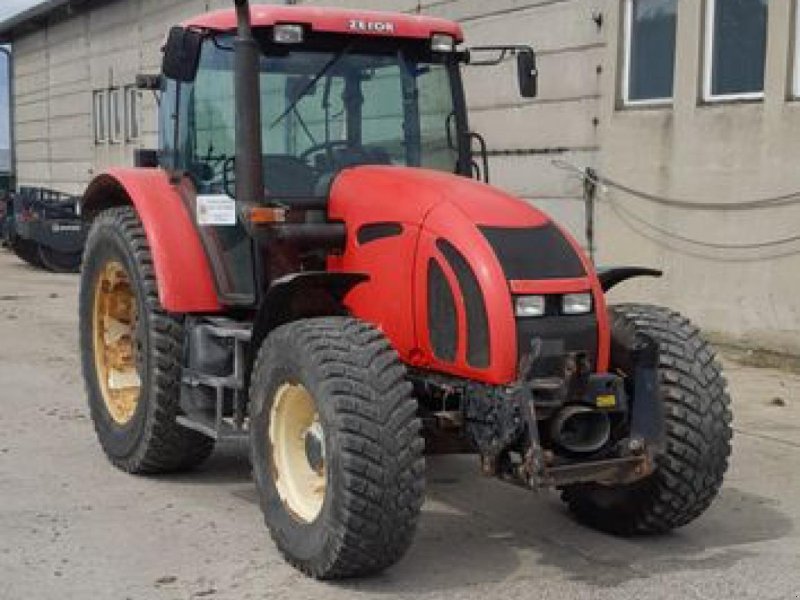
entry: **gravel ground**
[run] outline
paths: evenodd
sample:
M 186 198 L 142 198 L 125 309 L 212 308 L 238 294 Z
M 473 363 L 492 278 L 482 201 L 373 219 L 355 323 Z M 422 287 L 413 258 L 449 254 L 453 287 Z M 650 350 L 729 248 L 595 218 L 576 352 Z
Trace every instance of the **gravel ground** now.
M 4 251 L 0 253 L 0 577 L 0 598 L 9 600 L 60 599 L 147 599 L 352 598 L 607 599 L 707 599 L 800 600 L 800 374 L 726 364 L 734 398 L 737 435 L 732 467 L 721 497 L 701 520 L 664 538 L 615 539 L 576 525 L 553 493 L 534 494 L 480 477 L 473 457 L 446 457 L 429 459 L 429 492 L 416 541 L 406 559 L 382 576 L 364 581 L 332 585 L 308 581 L 284 564 L 268 538 L 257 506 L 244 447 L 222 446 L 201 470 L 180 476 L 140 478 L 118 473 L 107 463 L 96 444 L 83 393 L 76 350 L 76 276 L 46 274 L 29 268 Z

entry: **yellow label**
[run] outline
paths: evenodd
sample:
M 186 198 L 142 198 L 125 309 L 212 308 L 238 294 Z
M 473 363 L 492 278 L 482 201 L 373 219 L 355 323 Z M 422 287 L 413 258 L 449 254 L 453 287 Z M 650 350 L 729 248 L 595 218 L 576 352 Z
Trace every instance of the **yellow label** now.
M 599 408 L 614 408 L 616 405 L 616 399 L 615 395 L 603 395 L 596 398 L 596 406 Z

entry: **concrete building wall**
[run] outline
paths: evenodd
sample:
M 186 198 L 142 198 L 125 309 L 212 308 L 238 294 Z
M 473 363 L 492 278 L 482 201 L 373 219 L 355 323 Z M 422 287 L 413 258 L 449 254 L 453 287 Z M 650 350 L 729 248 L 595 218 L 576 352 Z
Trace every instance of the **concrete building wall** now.
M 677 27 L 677 55 L 673 106 L 644 109 L 619 109 L 621 14 L 620 7 L 609 4 L 606 37 L 610 42 L 603 62 L 609 67 L 602 83 L 599 169 L 614 179 L 659 196 L 705 202 L 737 203 L 800 191 L 800 169 L 796 166 L 800 147 L 800 104 L 789 98 L 792 64 L 794 0 L 769 0 L 767 60 L 764 100 L 710 104 L 702 102 L 701 75 L 704 63 L 704 3 L 699 0 L 680 0 Z M 800 206 L 753 211 L 690 211 L 659 207 L 610 188 L 601 204 L 599 219 L 600 260 L 607 263 L 636 262 L 663 267 L 668 277 L 656 285 L 639 283 L 621 291 L 618 297 L 629 299 L 655 290 L 657 301 L 673 306 L 699 319 L 706 328 L 756 344 L 798 352 L 800 344 L 800 244 L 790 244 L 766 250 L 718 250 L 677 240 L 674 235 L 714 244 L 750 244 L 800 234 Z M 629 216 L 628 212 L 668 232 L 660 233 Z M 615 212 L 614 206 L 622 207 L 625 220 Z

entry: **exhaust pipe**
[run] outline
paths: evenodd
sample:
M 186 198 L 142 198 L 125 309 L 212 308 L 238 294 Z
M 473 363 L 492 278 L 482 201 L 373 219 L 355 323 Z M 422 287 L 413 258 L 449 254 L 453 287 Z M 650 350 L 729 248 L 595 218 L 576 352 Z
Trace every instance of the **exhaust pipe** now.
M 234 67 L 236 110 L 235 120 L 236 140 L 236 199 L 251 204 L 260 204 L 263 200 L 264 192 L 261 123 L 261 100 L 259 71 L 260 51 L 252 32 L 249 1 L 245 0 L 235 0 L 237 20 L 237 35 L 234 41 L 235 54 L 234 59 Z
M 611 434 L 611 424 L 608 414 L 582 406 L 567 406 L 555 418 L 551 427 L 551 436 L 554 442 L 563 449 L 573 453 L 586 454 L 597 452 L 609 442 Z

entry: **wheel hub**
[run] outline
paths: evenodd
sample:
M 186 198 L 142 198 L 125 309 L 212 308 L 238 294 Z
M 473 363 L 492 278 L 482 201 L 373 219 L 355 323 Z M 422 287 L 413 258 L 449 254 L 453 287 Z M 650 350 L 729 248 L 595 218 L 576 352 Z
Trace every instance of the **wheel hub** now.
M 319 516 L 324 502 L 327 480 L 324 430 L 313 398 L 303 385 L 286 384 L 280 387 L 275 395 L 270 413 L 269 442 L 272 458 L 272 474 L 279 496 L 290 514 L 301 522 L 311 523 Z
M 120 262 L 111 260 L 100 269 L 96 280 L 93 316 L 94 348 L 96 370 L 101 393 L 107 410 L 113 421 L 119 425 L 125 425 L 133 418 L 140 399 L 141 383 L 138 366 L 139 354 L 137 342 L 138 312 L 136 298 L 126 270 Z

